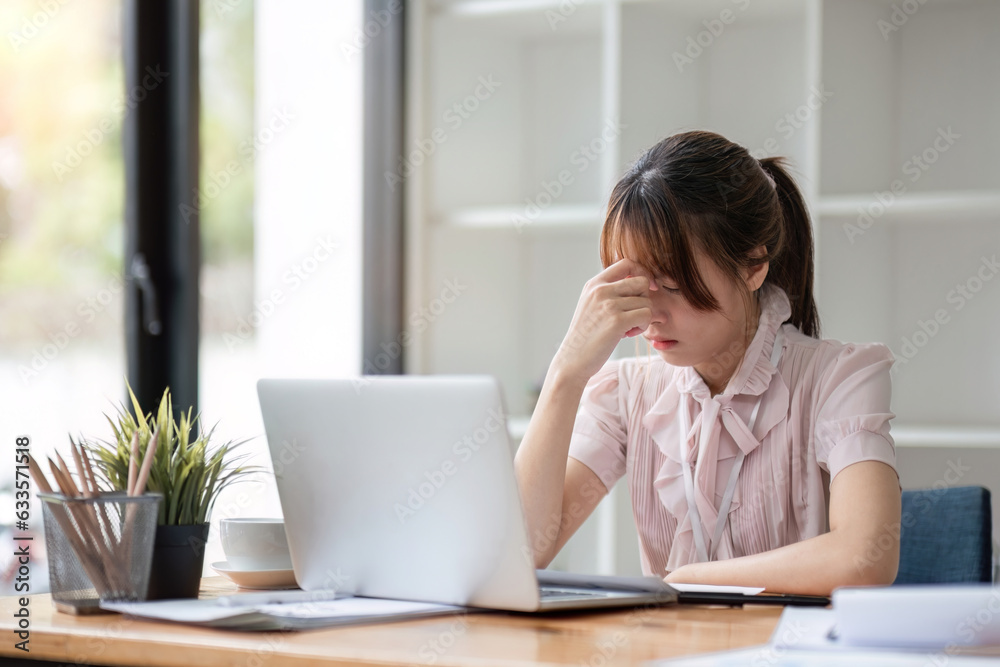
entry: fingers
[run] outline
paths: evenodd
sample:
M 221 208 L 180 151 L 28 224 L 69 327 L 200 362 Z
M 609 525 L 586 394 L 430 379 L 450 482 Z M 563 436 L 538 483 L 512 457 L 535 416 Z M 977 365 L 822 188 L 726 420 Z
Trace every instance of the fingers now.
M 622 312 L 619 322 L 622 328 L 618 330 L 623 332 L 620 338 L 625 338 L 637 336 L 649 328 L 652 318 L 652 312 L 648 299 L 640 297 L 631 297 L 618 301 Z
M 647 305 L 642 307 L 631 310 L 626 313 L 628 321 L 626 324 L 631 325 L 627 330 L 625 336 L 630 337 L 637 335 L 649 328 L 652 320 L 652 309 Z
M 620 298 L 615 301 L 615 307 L 618 311 L 631 314 L 631 311 L 636 311 L 644 309 L 649 311 L 651 307 L 651 302 L 648 297 L 640 296 L 626 296 Z
M 622 259 L 611 265 L 587 282 L 590 288 L 601 293 L 601 298 L 607 298 L 637 295 L 646 295 L 652 291 L 657 291 L 659 288 L 655 280 L 651 277 L 646 269 L 629 259 Z
M 654 282 L 648 278 L 643 276 L 629 276 L 616 281 L 598 286 L 597 289 L 605 298 L 618 297 L 631 297 L 635 296 L 648 298 L 649 292 L 657 289 Z
M 612 264 L 602 271 L 597 277 L 604 282 L 611 283 L 632 276 L 644 276 L 648 278 L 653 278 L 648 273 L 646 269 L 632 260 L 625 258 Z

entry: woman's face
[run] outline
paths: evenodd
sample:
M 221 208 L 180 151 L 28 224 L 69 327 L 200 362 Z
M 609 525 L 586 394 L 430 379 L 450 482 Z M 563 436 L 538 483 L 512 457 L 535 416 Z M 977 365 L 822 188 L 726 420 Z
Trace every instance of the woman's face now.
M 650 325 L 642 334 L 665 361 L 676 366 L 693 366 L 714 390 L 714 383 L 726 382 L 742 359 L 747 341 L 747 316 L 744 299 L 740 291 L 702 251 L 693 248 L 695 261 L 703 281 L 720 306 L 719 310 L 704 311 L 694 308 L 681 293 L 676 282 L 669 276 L 656 276 L 652 278 L 657 288 L 649 293 L 652 303 L 652 319 Z

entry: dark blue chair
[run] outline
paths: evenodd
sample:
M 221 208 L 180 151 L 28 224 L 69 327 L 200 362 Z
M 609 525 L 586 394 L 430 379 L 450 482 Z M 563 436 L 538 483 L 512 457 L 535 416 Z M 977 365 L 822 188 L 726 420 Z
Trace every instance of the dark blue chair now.
M 895 584 L 924 584 L 992 582 L 992 524 L 990 491 L 982 486 L 962 487 L 906 491 L 902 493 L 902 522 L 900 538 L 900 562 Z

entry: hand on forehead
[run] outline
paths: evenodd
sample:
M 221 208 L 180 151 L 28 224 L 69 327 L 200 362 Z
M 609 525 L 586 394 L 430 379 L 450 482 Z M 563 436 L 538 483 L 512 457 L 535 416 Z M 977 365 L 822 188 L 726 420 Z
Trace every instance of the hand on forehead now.
M 629 265 L 627 278 L 634 277 L 645 277 L 649 282 L 649 288 L 652 292 L 658 290 L 656 279 L 648 270 L 632 260 L 626 258 L 625 261 Z

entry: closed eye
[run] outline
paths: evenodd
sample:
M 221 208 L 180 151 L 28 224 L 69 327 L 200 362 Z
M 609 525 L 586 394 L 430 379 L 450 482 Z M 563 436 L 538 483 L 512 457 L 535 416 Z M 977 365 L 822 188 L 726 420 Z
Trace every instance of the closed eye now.
M 678 293 L 681 291 L 680 288 L 672 287 L 665 285 L 661 285 L 661 288 L 671 293 Z

